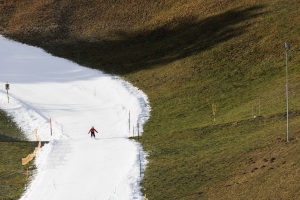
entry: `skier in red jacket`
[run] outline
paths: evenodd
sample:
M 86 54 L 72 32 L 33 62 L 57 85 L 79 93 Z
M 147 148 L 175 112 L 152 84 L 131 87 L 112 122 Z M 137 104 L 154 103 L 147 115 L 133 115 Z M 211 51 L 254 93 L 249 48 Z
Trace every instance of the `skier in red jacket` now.
M 88 133 L 88 134 L 91 133 L 91 137 L 94 137 L 95 139 L 95 132 L 97 132 L 98 134 L 98 132 L 94 127 L 93 125 L 92 127 Z

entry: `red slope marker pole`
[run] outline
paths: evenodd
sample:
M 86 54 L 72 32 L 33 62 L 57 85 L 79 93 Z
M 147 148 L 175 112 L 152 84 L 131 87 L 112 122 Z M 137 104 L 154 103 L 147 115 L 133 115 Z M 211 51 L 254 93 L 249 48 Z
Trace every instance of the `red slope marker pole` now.
M 50 127 L 51 137 L 52 135 L 52 119 L 50 117 Z

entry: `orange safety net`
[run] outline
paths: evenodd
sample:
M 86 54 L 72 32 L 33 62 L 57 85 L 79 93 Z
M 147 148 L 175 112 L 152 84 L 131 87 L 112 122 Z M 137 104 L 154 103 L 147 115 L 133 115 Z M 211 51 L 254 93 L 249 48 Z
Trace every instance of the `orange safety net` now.
M 34 149 L 33 153 L 29 154 L 27 157 L 23 158 L 22 159 L 22 165 L 27 165 L 32 159 L 33 161 L 33 159 L 36 155 L 41 146 L 41 141 L 39 136 L 37 132 L 37 128 L 36 130 L 35 128 L 34 133 L 36 137 L 38 142 L 39 142 L 37 147 Z

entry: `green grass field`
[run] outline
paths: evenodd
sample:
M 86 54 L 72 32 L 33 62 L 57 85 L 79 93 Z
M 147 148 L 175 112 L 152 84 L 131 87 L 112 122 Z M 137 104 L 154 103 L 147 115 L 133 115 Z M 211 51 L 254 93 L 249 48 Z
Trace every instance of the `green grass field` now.
M 172 199 L 188 200 L 209 199 L 297 199 L 299 195 L 299 172 L 300 96 L 300 50 L 300 25 L 300 2 L 293 0 L 289 1 L 277 0 L 214 1 L 194 0 L 172 0 L 155 2 L 131 0 L 109 2 L 101 0 L 71 3 L 71 1 L 51 2 L 39 0 L 32 3 L 18 2 L 1 6 L 3 15 L 0 28 L 3 34 L 16 40 L 42 47 L 52 54 L 70 59 L 82 65 L 119 75 L 141 89 L 148 95 L 151 106 L 151 118 L 144 127 L 145 131 L 141 141 L 145 151 L 149 153 L 143 188 L 149 199 L 159 200 Z M 285 54 L 284 41 L 291 42 L 291 50 L 289 54 L 289 78 L 290 142 L 286 143 Z M 212 108 L 212 104 L 216 105 L 215 122 Z
M 24 191 L 26 186 L 26 169 L 29 168 L 29 175 L 35 167 L 32 163 L 27 166 L 22 166 L 21 158 L 25 157 L 34 150 L 35 145 L 37 144 L 25 141 L 24 135 L 20 129 L 16 125 L 11 118 L 5 112 L 0 110 L 0 173 L 0 199 L 3 200 L 19 199 L 21 195 Z
M 29 169 L 28 173 L 29 177 L 29 181 L 35 167 L 31 162 L 28 166 L 22 166 L 21 162 L 21 158 L 26 156 L 33 151 L 36 144 L 31 142 L 18 142 L 16 141 L 12 142 L 6 141 L 8 142 L 0 142 L 0 154 L 1 158 L 0 167 L 0 200 L 12 200 L 19 199 L 21 195 L 25 190 L 27 183 L 26 176 L 26 172 L 27 168 Z

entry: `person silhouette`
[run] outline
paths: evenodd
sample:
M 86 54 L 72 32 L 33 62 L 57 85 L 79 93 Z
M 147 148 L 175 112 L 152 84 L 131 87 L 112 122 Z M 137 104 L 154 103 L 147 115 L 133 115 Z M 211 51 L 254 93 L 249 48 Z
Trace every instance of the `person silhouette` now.
M 94 137 L 95 139 L 95 132 L 97 132 L 98 134 L 98 132 L 94 127 L 93 125 L 92 128 L 89 130 L 88 134 L 91 133 L 91 138 Z

